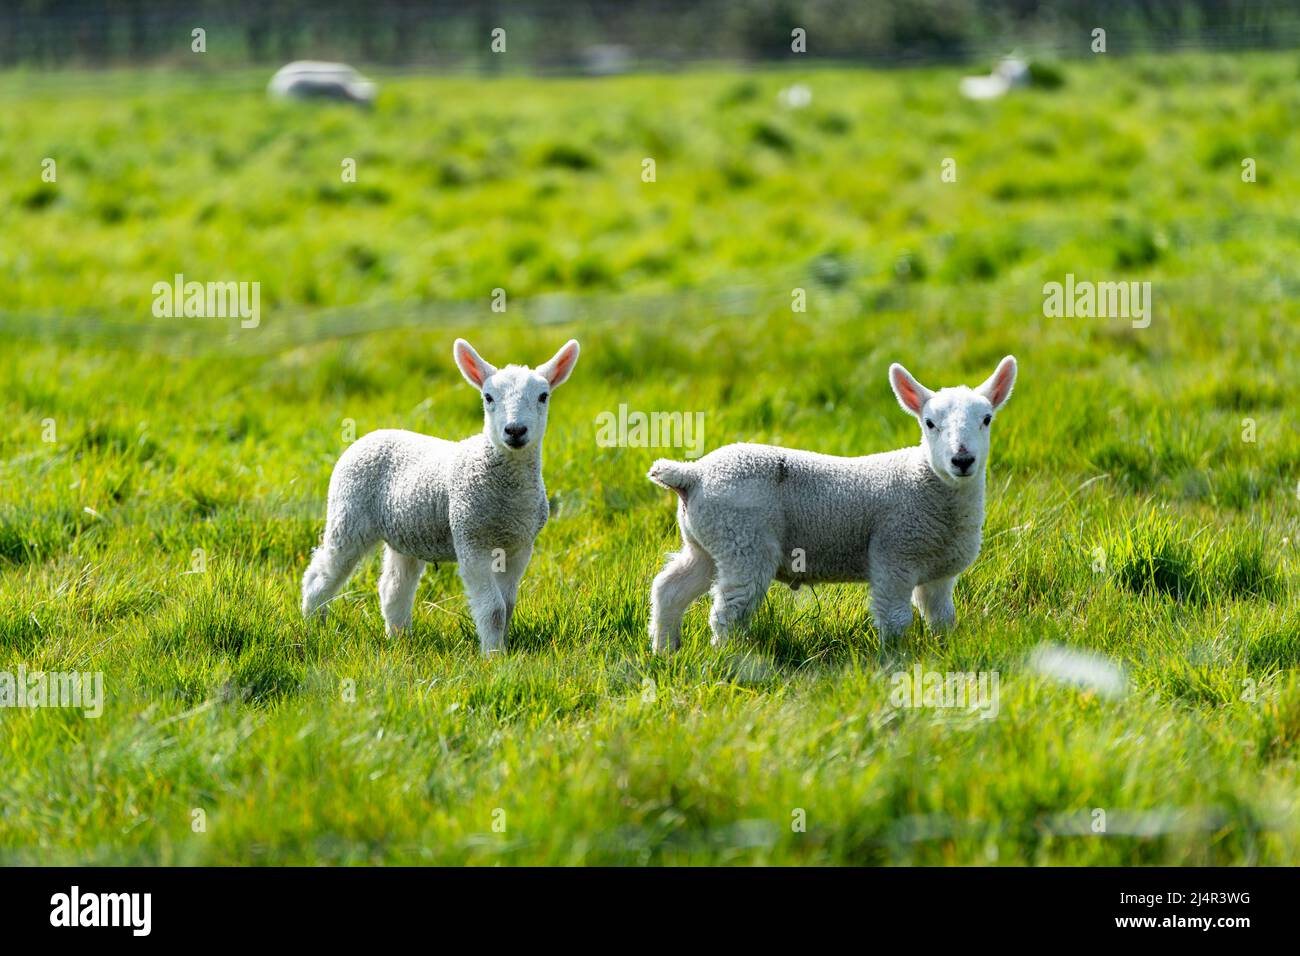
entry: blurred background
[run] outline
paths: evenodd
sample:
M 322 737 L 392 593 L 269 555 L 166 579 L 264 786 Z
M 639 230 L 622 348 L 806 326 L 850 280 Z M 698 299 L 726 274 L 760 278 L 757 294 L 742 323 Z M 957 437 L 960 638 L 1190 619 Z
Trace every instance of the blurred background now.
M 200 2 L 177 0 L 15 0 L 0 8 L 0 64 L 44 67 L 169 64 L 198 67 L 176 40 L 198 25 L 207 30 L 210 56 L 205 65 L 265 64 L 304 57 L 349 59 L 366 65 L 495 71 L 504 68 L 568 72 L 603 72 L 705 61 L 790 61 L 790 26 L 805 28 L 818 59 L 867 64 L 962 60 L 1001 52 L 1010 40 L 1038 53 L 1081 54 L 1089 51 L 1091 29 L 1100 25 L 1123 38 L 1125 52 L 1194 48 L 1222 50 L 1290 46 L 1300 32 L 1300 10 L 1283 0 L 885 0 L 867 3 L 850 0 L 439 0 L 243 0 Z M 482 38 L 497 26 L 509 26 L 510 59 L 493 56 Z
M 662 310 L 665 293 L 674 308 L 745 314 L 751 293 L 770 296 L 808 282 L 848 299 L 822 298 L 823 314 L 844 300 L 867 310 L 967 281 L 958 307 L 984 308 L 985 295 L 1027 303 L 1012 281 L 1036 287 L 1097 255 L 1121 270 L 1156 264 L 1182 282 L 1286 260 L 1291 231 L 1275 217 L 1292 173 L 1282 158 L 1299 69 L 1288 55 L 1300 36 L 1300 10 L 1271 0 L 1023 2 L 1019 0 L 836 0 L 435 2 L 183 3 L 172 0 L 23 0 L 0 9 L 0 160 L 17 172 L 0 183 L 8 228 L 0 243 L 6 328 L 93 338 L 100 324 L 147 316 L 151 283 L 174 273 L 260 281 L 264 307 L 278 318 L 241 347 L 260 348 L 318 333 L 474 314 L 491 290 L 503 287 L 537 319 Z M 267 82 L 279 67 L 299 59 L 345 61 L 374 82 L 373 111 L 267 99 Z M 1272 154 L 1246 191 L 1235 167 L 1256 152 Z M 155 324 L 145 334 L 181 341 L 213 330 Z M 1271 253 L 1233 245 L 1246 235 L 1279 239 Z M 944 159 L 960 164 L 960 188 L 939 178 Z M 653 191 L 640 180 L 646 158 L 660 164 Z M 354 182 L 339 175 L 342 161 L 353 162 Z

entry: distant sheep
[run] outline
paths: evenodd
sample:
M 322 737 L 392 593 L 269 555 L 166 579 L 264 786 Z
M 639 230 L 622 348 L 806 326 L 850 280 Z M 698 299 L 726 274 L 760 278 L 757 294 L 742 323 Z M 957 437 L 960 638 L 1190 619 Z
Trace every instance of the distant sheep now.
M 371 432 L 352 444 L 338 460 L 330 480 L 324 541 L 315 551 L 303 581 L 303 613 L 308 619 L 338 592 L 365 553 L 384 542 L 384 563 L 379 585 L 382 612 L 389 635 L 410 626 L 416 588 L 426 562 L 457 562 L 484 655 L 503 651 L 520 581 L 530 559 L 536 537 L 549 517 L 548 501 L 542 475 L 541 449 L 551 392 L 570 376 L 579 355 L 579 343 L 571 339 L 546 363 L 535 370 L 514 364 L 498 369 L 483 360 L 465 339 L 456 339 L 452 356 L 465 378 L 483 394 L 484 431 L 459 443 L 397 429 Z
M 851 459 L 750 443 L 724 446 L 694 462 L 656 461 L 647 477 L 678 495 L 678 520 L 684 544 L 653 582 L 650 630 L 653 649 L 658 653 L 679 646 L 682 618 L 689 605 L 712 586 L 713 603 L 710 621 L 714 645 L 720 645 L 756 611 L 774 577 L 787 583 L 870 581 L 873 619 L 883 641 L 896 636 L 912 623 L 914 603 L 931 627 L 940 632 L 956 623 L 953 590 L 958 576 L 976 559 L 981 546 L 990 423 L 1012 392 L 1017 372 L 1016 359 L 1007 355 L 992 376 L 975 390 L 962 386 L 930 392 L 897 363 L 890 367 L 890 383 L 902 408 L 917 418 L 922 430 L 920 446 Z
M 316 61 L 295 61 L 281 68 L 272 78 L 268 86 L 268 91 L 273 97 L 296 99 L 322 98 L 351 102 L 366 106 L 372 105 L 377 91 L 376 85 L 345 64 Z
M 964 97 L 974 100 L 987 100 L 999 98 L 1012 89 L 1028 86 L 1032 81 L 1031 71 L 1028 63 L 1016 56 L 1003 58 L 989 75 L 962 77 L 959 88 Z

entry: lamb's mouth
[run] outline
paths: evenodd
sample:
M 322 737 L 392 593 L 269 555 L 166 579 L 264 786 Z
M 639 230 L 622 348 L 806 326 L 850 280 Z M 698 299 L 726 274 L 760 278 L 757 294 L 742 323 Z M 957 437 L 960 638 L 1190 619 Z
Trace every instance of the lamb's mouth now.
M 504 443 L 509 447 L 516 450 L 524 448 L 528 443 L 528 439 L 506 438 Z

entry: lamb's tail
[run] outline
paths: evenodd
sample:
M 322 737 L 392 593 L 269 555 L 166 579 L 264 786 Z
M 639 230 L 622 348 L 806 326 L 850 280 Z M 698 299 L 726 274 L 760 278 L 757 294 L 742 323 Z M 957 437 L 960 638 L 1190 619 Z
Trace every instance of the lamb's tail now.
M 685 503 L 690 493 L 700 481 L 697 463 L 676 461 L 668 459 L 660 459 L 654 462 L 647 474 L 647 478 L 654 483 L 677 493 Z

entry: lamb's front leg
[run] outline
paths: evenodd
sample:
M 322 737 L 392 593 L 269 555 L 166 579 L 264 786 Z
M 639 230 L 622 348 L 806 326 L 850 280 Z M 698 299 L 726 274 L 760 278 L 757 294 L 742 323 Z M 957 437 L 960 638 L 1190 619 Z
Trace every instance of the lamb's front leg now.
M 508 634 L 517 600 L 518 589 L 533 552 L 533 546 L 531 542 L 512 554 L 507 555 L 504 570 L 498 573 L 500 588 L 506 611 L 506 619 L 503 640 Z
M 912 600 L 933 632 L 942 633 L 948 630 L 955 624 L 956 616 L 953 593 L 957 578 L 955 576 L 931 581 L 918 585 L 913 591 Z
M 882 560 L 873 563 L 870 574 L 872 617 L 883 646 L 888 641 L 901 635 L 914 620 L 910 597 L 915 581 L 902 569 Z
M 480 642 L 481 651 L 486 656 L 505 651 L 504 637 L 507 619 L 506 603 L 502 594 L 500 580 L 502 572 L 494 570 L 494 557 L 491 551 L 480 552 L 475 550 L 458 549 L 458 571 L 466 589 L 470 610 Z

